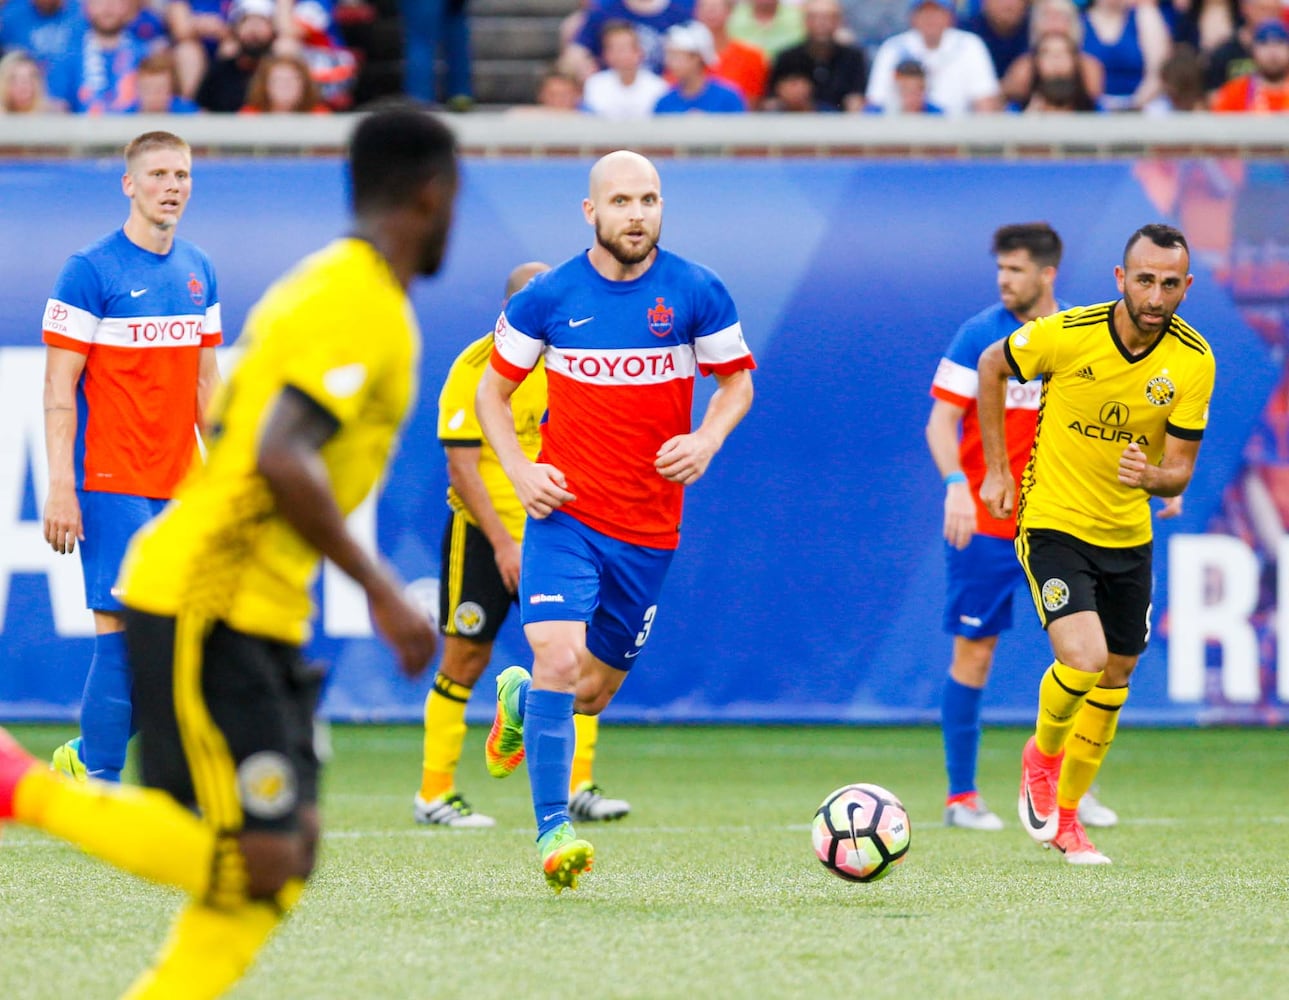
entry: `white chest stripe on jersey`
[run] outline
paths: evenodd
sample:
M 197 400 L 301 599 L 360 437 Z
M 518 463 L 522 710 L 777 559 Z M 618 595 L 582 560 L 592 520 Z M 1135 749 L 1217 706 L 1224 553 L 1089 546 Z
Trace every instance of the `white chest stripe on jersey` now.
M 544 354 L 548 373 L 557 376 L 565 376 L 586 384 L 603 385 L 641 385 L 660 384 L 679 379 L 693 378 L 696 368 L 695 349 L 688 344 L 653 348 L 587 349 L 547 347 Z

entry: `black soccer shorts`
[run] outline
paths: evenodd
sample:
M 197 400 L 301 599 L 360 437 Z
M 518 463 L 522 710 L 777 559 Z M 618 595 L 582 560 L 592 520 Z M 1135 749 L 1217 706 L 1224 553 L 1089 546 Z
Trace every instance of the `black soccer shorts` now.
M 1016 551 L 1027 577 L 1035 605 L 1045 630 L 1052 621 L 1080 611 L 1095 611 L 1100 618 L 1109 653 L 1123 656 L 1138 656 L 1145 650 L 1149 638 L 1152 603 L 1152 543 L 1118 549 L 1095 545 L 1066 533 L 1049 529 L 1019 530 L 1016 540 Z
M 321 688 L 322 670 L 306 662 L 298 647 L 237 631 L 222 623 L 185 615 L 173 618 L 126 610 L 126 641 L 134 682 L 136 720 L 139 728 L 142 784 L 162 790 L 196 810 L 217 830 L 288 832 L 299 830 L 300 808 L 317 804 L 320 767 L 313 745 L 313 722 Z
M 494 549 L 480 529 L 467 521 L 461 512 L 455 510 L 447 523 L 442 537 L 439 622 L 441 634 L 489 644 L 495 639 L 511 608 L 517 601 L 517 595 L 507 589 L 496 566 Z

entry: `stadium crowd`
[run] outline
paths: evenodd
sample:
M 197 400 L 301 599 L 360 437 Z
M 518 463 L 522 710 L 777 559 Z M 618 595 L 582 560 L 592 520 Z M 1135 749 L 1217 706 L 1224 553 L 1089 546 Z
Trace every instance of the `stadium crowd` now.
M 1034 112 L 1281 112 L 1289 109 L 1289 4 L 1281 0 L 584 0 L 561 26 L 559 56 L 535 86 L 536 107 L 622 119 L 683 112 L 856 112 L 886 114 L 954 114 L 997 111 Z M 377 16 L 371 0 L 0 0 L 0 113 L 271 112 L 321 113 L 351 109 L 364 53 L 343 28 Z M 473 107 L 468 0 L 401 0 L 402 90 L 460 112 Z

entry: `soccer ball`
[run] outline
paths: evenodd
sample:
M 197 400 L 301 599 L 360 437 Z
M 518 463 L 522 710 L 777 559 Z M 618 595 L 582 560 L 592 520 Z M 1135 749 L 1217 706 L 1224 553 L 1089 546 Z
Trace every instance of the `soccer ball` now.
M 812 839 L 815 852 L 822 864 L 835 875 L 848 881 L 869 882 L 880 880 L 905 859 L 911 840 L 911 828 L 907 813 L 897 796 L 875 784 L 852 784 L 841 787 L 828 795 L 816 812 L 812 827 Z

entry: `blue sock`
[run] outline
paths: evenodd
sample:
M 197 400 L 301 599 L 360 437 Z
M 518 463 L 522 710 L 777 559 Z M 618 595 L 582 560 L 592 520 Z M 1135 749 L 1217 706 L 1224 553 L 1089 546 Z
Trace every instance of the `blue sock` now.
M 977 759 L 981 735 L 980 712 L 983 689 L 969 687 L 958 682 L 950 676 L 946 678 L 942 704 L 942 730 L 948 783 L 949 797 L 975 791 Z
M 82 698 L 81 725 L 82 739 L 81 756 L 89 776 L 118 783 L 125 763 L 128 743 L 134 732 L 132 701 L 132 679 L 127 662 L 124 632 L 97 634 L 94 653 Z
M 568 799 L 575 737 L 573 719 L 574 694 L 546 690 L 530 689 L 526 697 L 524 738 L 538 838 L 562 824 L 569 822 Z

